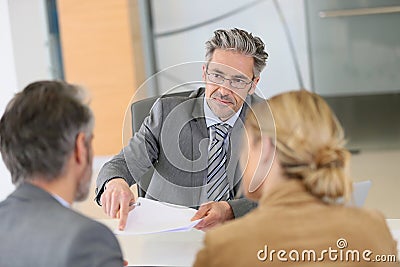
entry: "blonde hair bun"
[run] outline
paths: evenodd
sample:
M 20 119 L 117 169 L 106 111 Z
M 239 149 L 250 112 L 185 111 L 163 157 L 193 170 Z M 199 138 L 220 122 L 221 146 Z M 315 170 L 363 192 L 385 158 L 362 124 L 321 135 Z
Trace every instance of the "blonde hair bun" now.
M 351 183 L 346 174 L 346 164 L 349 160 L 350 154 L 346 149 L 338 147 L 339 148 L 325 148 L 321 149 L 315 153 L 313 162 L 311 162 L 307 172 L 302 174 L 304 186 L 314 195 L 320 198 L 323 198 L 334 201 L 338 198 L 343 197 L 347 198 L 351 191 Z

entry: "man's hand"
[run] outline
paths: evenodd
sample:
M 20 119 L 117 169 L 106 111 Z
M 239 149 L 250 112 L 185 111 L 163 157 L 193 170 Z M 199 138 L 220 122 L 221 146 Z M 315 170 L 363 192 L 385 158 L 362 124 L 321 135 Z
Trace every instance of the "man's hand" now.
M 196 229 L 205 231 L 212 227 L 213 227 L 226 221 L 235 218 L 231 206 L 225 201 L 221 201 L 219 202 L 209 202 L 201 205 L 199 209 L 191 220 L 194 221 L 203 218 L 203 220 L 195 226 Z
M 136 202 L 133 192 L 130 189 L 127 183 L 124 179 L 120 178 L 116 178 L 111 180 L 106 184 L 105 189 L 100 199 L 103 209 L 106 214 L 112 218 L 119 218 L 119 230 L 123 230 L 125 228 L 128 214 L 134 207 L 129 205 Z

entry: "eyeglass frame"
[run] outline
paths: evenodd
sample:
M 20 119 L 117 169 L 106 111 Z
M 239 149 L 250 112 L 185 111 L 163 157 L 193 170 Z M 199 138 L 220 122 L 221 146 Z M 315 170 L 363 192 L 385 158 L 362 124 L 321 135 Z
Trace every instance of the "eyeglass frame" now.
M 232 80 L 234 79 L 229 79 L 225 77 L 221 74 L 217 73 L 209 73 L 208 70 L 208 64 L 206 70 L 207 71 L 205 71 L 207 75 L 207 79 L 211 81 L 213 83 L 221 85 L 224 84 L 224 83 L 227 79 L 229 82 L 230 87 L 234 88 L 235 89 L 241 90 L 246 89 L 246 87 L 254 82 L 255 77 L 253 74 L 253 78 L 250 81 L 246 83 L 243 79 L 243 82 L 245 82 L 245 86 L 243 88 L 239 88 L 232 85 Z M 223 79 L 221 83 L 218 83 L 210 80 L 209 76 L 213 74 L 216 74 L 221 76 L 222 80 Z M 235 78 L 240 80 L 242 80 L 239 78 Z

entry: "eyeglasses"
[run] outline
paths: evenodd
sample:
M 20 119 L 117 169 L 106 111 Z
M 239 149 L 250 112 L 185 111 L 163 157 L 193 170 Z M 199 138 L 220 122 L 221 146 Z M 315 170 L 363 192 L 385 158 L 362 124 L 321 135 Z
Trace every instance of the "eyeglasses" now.
M 222 74 L 211 72 L 210 74 L 207 69 L 206 71 L 206 75 L 207 73 L 208 80 L 216 84 L 222 84 L 226 81 L 224 80 L 228 80 L 231 87 L 238 89 L 244 89 L 250 84 L 254 81 L 253 80 L 249 81 L 244 80 L 239 78 L 228 79 L 221 75 Z

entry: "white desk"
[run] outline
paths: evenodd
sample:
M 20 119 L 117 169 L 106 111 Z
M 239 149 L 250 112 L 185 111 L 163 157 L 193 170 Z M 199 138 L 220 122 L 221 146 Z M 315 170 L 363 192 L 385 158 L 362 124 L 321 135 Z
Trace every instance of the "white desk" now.
M 393 236 L 396 241 L 397 239 L 397 247 L 398 255 L 398 259 L 400 259 L 400 219 L 387 219 L 387 223 Z
M 174 232 L 145 235 L 117 235 L 124 257 L 128 262 L 129 266 L 192 266 L 198 251 L 202 247 L 202 243 L 205 233 L 194 229 L 188 232 Z M 400 260 L 400 219 L 388 219 L 387 223 L 394 237 L 398 243 L 398 257 Z M 108 226 L 111 230 L 116 230 L 119 221 L 115 219 L 98 220 L 98 221 Z
M 204 232 L 193 229 L 193 230 L 186 232 L 172 232 L 143 235 L 117 235 L 125 260 L 127 260 L 129 266 L 192 266 L 194 262 L 197 252 L 202 246 L 203 242 Z M 112 219 L 98 220 L 98 221 L 108 226 L 111 230 L 115 230 L 118 224 L 118 220 Z

